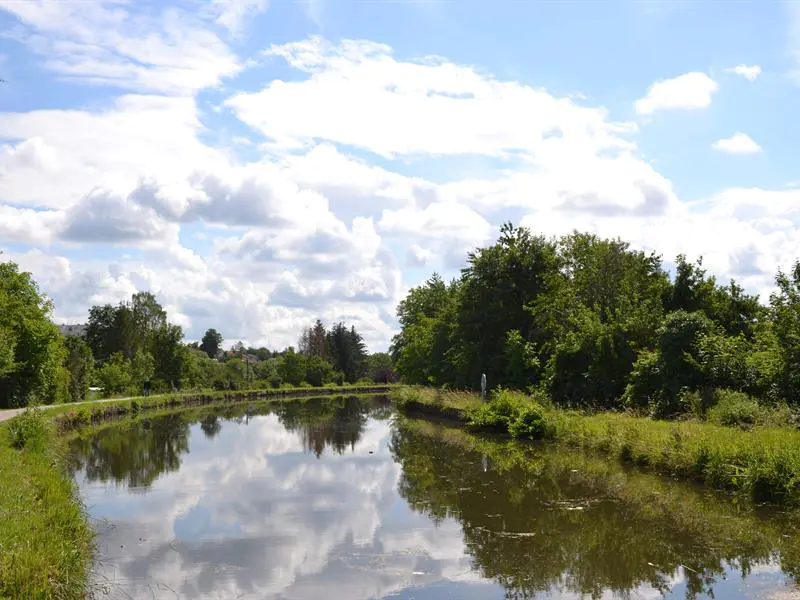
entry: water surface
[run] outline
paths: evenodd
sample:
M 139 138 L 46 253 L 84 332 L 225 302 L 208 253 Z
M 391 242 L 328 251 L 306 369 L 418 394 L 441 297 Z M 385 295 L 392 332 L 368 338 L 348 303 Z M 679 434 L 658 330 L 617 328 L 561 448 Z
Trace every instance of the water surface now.
M 94 580 L 95 590 L 114 598 L 253 598 L 355 600 L 378 598 L 423 599 L 579 598 L 791 598 L 800 572 L 800 546 L 790 517 L 742 507 L 693 487 L 622 469 L 593 457 L 496 441 L 475 441 L 457 430 L 393 417 L 387 400 L 327 399 L 190 411 L 112 426 L 73 442 L 75 477 L 99 533 L 99 557 Z

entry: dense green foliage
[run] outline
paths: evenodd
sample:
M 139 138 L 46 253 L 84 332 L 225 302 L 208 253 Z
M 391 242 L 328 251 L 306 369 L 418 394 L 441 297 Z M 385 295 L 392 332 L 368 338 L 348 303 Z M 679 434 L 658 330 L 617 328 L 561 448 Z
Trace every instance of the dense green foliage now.
M 693 264 L 680 255 L 671 278 L 658 255 L 634 250 L 627 243 L 577 232 L 559 239 L 548 239 L 506 223 L 496 244 L 470 252 L 460 277 L 446 284 L 437 274 L 410 292 L 397 308 L 401 329 L 390 349 L 398 373 L 406 383 L 476 389 L 484 372 L 490 386 L 543 391 L 558 405 L 599 409 L 633 409 L 663 418 L 690 412 L 702 417 L 718 397 L 714 390 L 735 390 L 770 405 L 800 402 L 800 262 L 789 274 L 777 273 L 777 290 L 766 307 L 733 281 L 723 286 L 705 272 L 700 260 Z
M 15 263 L 0 263 L 0 408 L 24 406 L 33 401 L 48 402 L 66 393 L 66 381 L 63 364 L 66 354 L 62 337 L 57 326 L 50 320 L 52 304 L 46 297 L 40 294 L 36 284 L 29 273 L 20 272 Z

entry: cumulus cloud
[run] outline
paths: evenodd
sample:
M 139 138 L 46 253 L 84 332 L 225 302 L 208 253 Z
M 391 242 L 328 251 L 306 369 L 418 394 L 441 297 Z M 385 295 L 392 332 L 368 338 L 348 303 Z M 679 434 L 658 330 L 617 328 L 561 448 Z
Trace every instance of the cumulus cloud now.
M 734 67 L 726 69 L 726 72 L 734 73 L 743 77 L 752 82 L 756 80 L 761 75 L 762 71 L 761 67 L 757 65 L 748 66 L 748 65 L 741 64 Z
M 168 181 L 186 179 L 194 172 L 227 162 L 222 153 L 201 143 L 197 138 L 202 129 L 195 100 L 191 98 L 176 98 L 148 95 L 125 95 L 115 99 L 110 107 L 95 111 L 68 109 L 0 113 L 0 138 L 11 141 L 0 148 L 0 197 L 9 203 L 34 207 L 67 208 L 95 188 L 100 187 L 126 194 L 139 184 L 142 178 L 153 177 Z
M 691 72 L 669 79 L 660 80 L 651 85 L 645 96 L 635 102 L 635 111 L 641 115 L 650 115 L 661 110 L 689 110 L 706 108 L 710 105 L 713 95 L 718 89 L 718 84 L 705 73 L 697 72 Z
M 159 218 L 154 211 L 138 206 L 127 198 L 115 195 L 107 191 L 99 190 L 87 196 L 67 212 L 65 227 L 60 236 L 66 241 L 114 244 L 136 244 L 140 245 L 149 241 L 160 241 L 177 240 L 178 229 Z
M 411 244 L 408 249 L 407 254 L 409 264 L 416 267 L 425 266 L 431 259 L 433 255 L 432 251 L 426 248 L 421 247 L 416 244 Z
M 761 152 L 762 148 L 748 135 L 740 132 L 738 132 L 728 138 L 720 139 L 711 146 L 715 149 L 730 154 L 755 154 Z
M 76 82 L 174 94 L 190 94 L 207 87 L 215 86 L 224 78 L 236 74 L 241 68 L 236 57 L 220 39 L 189 14 L 174 7 L 164 8 L 159 14 L 153 15 L 144 10 L 136 11 L 133 4 L 116 0 L 99 0 L 91 2 L 60 2 L 48 0 L 31 0 L 23 2 L 7 2 L 0 4 L 0 9 L 17 17 L 21 26 L 15 33 L 16 39 L 44 58 L 44 66 L 60 76 Z M 228 24 L 233 24 L 240 10 L 231 6 L 219 15 Z M 236 0 L 242 8 L 246 3 Z
M 28 245 L 12 256 L 26 256 L 56 301 L 58 319 L 83 320 L 90 303 L 123 299 L 136 289 L 152 289 L 195 339 L 209 326 L 221 330 L 226 337 L 276 347 L 296 342 L 298 332 L 318 318 L 355 322 L 374 351 L 385 349 L 397 327 L 393 309 L 408 287 L 418 283 L 419 267 L 455 275 L 469 249 L 491 242 L 503 220 L 520 221 L 547 235 L 584 229 L 625 238 L 665 254 L 706 255 L 706 264 L 723 279 L 734 274 L 752 291 L 768 291 L 775 268 L 797 254 L 798 223 L 788 190 L 725 190 L 724 196 L 737 210 L 725 215 L 720 194 L 689 203 L 636 147 L 636 125 L 614 121 L 604 108 L 512 80 L 501 80 L 480 69 L 438 57 L 415 60 L 397 56 L 389 46 L 365 40 L 333 44 L 318 37 L 270 47 L 266 58 L 288 64 L 292 77 L 268 82 L 259 91 L 232 91 L 213 119 L 194 95 L 200 87 L 217 85 L 226 75 L 201 77 L 193 61 L 171 86 L 158 85 L 179 58 L 159 46 L 173 35 L 210 43 L 208 50 L 221 57 L 223 42 L 210 31 L 239 26 L 235 16 L 263 9 L 259 1 L 212 5 L 200 16 L 175 25 L 168 8 L 137 15 L 135 4 L 90 3 L 82 13 L 72 4 L 37 2 L 9 4 L 22 21 L 16 37 L 38 52 L 36 35 L 48 37 L 48 44 L 77 43 L 80 53 L 96 42 L 100 59 L 131 61 L 146 71 L 133 78 L 143 93 L 107 97 L 86 107 L 0 113 L 0 246 Z M 708 106 L 717 83 L 700 72 L 655 83 L 637 105 L 639 112 Z M 240 138 L 246 125 L 259 133 L 245 147 L 225 148 L 211 144 L 218 127 L 230 126 Z M 714 145 L 721 151 L 743 151 L 742 139 L 735 136 Z M 46 255 L 66 266 L 44 275 Z M 165 60 L 143 60 L 151 32 L 154 52 Z M 187 62 L 199 58 L 190 42 Z M 135 41 L 142 47 L 115 54 Z M 48 249 L 34 262 L 32 249 Z M 767 210 L 766 205 L 785 207 L 784 213 Z M 121 33 L 111 33 L 115 18 Z M 413 277 L 401 269 L 415 266 Z
M 468 66 L 458 65 L 439 58 L 404 62 L 393 58 L 391 47 L 367 41 L 349 40 L 335 46 L 317 36 L 306 40 L 272 47 L 266 54 L 285 60 L 290 66 L 307 75 L 305 81 L 274 81 L 257 93 L 238 93 L 225 102 L 242 121 L 257 129 L 281 147 L 300 148 L 316 139 L 347 145 L 386 157 L 409 155 L 500 155 L 510 151 L 545 152 L 553 139 L 564 140 L 597 151 L 632 147 L 626 135 L 634 130 L 634 125 L 609 121 L 605 110 L 581 106 L 568 98 L 557 98 L 542 90 L 511 81 L 499 81 Z

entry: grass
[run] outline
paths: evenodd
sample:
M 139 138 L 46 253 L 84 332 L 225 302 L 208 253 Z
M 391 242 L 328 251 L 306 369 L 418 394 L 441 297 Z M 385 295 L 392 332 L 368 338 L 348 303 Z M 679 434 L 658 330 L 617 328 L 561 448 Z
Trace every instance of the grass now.
M 0 599 L 70 599 L 83 597 L 93 550 L 93 536 L 75 486 L 64 469 L 62 443 L 54 427 L 40 410 L 32 409 L 0 426 Z
M 594 450 L 659 472 L 702 482 L 714 488 L 728 490 L 745 495 L 756 501 L 765 501 L 790 505 L 800 505 L 800 431 L 786 427 L 756 426 L 746 430 L 711 423 L 658 421 L 643 417 L 618 413 L 587 414 L 559 409 L 524 394 L 502 391 L 484 405 L 476 394 L 411 388 L 394 393 L 400 406 L 456 418 L 470 427 L 509 430 L 530 405 L 542 416 L 541 429 L 537 423 L 536 431 L 542 433 L 529 437 L 541 437 L 574 447 Z
M 60 405 L 29 409 L 0 425 L 0 600 L 24 599 L 69 600 L 86 597 L 88 576 L 93 554 L 93 534 L 76 488 L 65 467 L 65 433 L 87 425 L 97 424 L 122 416 L 138 416 L 192 407 L 235 402 L 306 398 L 345 394 L 350 395 L 386 392 L 391 386 L 362 386 L 330 387 L 172 394 L 69 405 Z

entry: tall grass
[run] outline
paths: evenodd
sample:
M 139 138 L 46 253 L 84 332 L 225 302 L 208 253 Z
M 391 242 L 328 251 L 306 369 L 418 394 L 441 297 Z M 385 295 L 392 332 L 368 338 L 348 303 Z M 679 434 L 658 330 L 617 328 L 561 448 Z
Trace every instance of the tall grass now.
M 542 399 L 500 389 L 485 405 L 477 395 L 462 394 L 457 401 L 449 400 L 448 416 L 455 416 L 474 429 L 493 429 L 523 437 L 548 439 L 571 446 L 602 452 L 612 456 L 656 471 L 702 482 L 714 487 L 744 494 L 755 500 L 800 505 L 800 431 L 792 428 L 769 426 L 754 426 L 747 430 L 712 423 L 659 421 L 633 415 L 614 413 L 587 414 L 555 408 Z M 434 410 L 438 404 L 444 406 L 443 397 L 430 392 L 410 389 L 406 393 L 405 405 L 425 405 Z
M 30 409 L 0 426 L 0 598 L 18 599 L 70 599 L 83 597 L 92 556 L 93 538 L 74 484 L 64 469 L 61 443 L 42 410 Z

